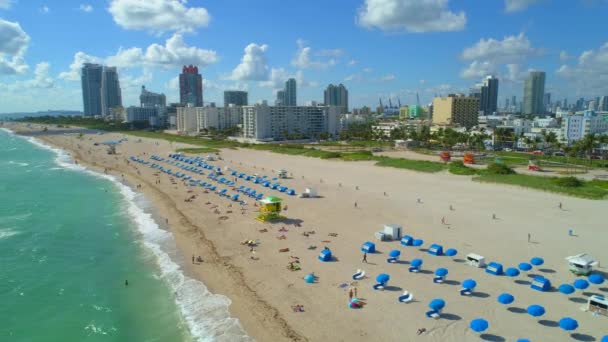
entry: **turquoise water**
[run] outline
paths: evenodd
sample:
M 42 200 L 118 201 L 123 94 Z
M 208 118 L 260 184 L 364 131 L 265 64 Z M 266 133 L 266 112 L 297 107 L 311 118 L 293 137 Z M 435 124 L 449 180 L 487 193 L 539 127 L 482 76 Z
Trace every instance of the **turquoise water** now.
M 175 250 L 171 235 L 158 227 L 147 210 L 152 210 L 144 198 L 107 176 L 98 175 L 70 163 L 66 155 L 1 130 L 0 132 L 0 341 L 171 341 L 216 340 L 235 341 L 248 339 L 237 321 L 229 317 L 227 308 L 230 303 L 227 298 L 209 293 L 202 283 L 185 277 L 175 260 L 180 258 Z

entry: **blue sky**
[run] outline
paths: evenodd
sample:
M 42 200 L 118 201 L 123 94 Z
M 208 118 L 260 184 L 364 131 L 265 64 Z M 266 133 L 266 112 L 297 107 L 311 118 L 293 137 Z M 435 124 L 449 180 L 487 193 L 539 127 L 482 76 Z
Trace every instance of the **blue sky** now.
M 414 104 L 417 91 L 423 103 L 429 102 L 435 94 L 467 91 L 489 73 L 500 78 L 499 105 L 508 96 L 522 97 L 523 81 L 528 70 L 547 71 L 547 90 L 556 99 L 608 95 L 608 31 L 602 28 L 608 8 L 607 0 L 261 0 L 0 0 L 0 112 L 29 111 L 52 109 L 83 109 L 78 71 L 83 61 L 99 62 L 119 66 L 124 106 L 135 105 L 142 83 L 151 91 L 165 92 L 169 101 L 177 101 L 176 77 L 185 63 L 197 63 L 205 80 L 204 102 L 214 101 L 221 105 L 224 89 L 247 89 L 251 102 L 274 99 L 274 94 L 288 76 L 298 79 L 298 103 L 323 100 L 323 89 L 330 83 L 344 83 L 349 90 L 351 106 L 376 105 L 379 97 Z

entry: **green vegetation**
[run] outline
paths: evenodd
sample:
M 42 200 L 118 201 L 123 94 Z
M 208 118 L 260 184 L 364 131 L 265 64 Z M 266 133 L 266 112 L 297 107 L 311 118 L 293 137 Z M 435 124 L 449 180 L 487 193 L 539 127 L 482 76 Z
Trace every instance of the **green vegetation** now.
M 433 173 L 443 171 L 446 167 L 443 163 L 437 162 L 414 160 L 400 158 L 376 157 L 378 161 L 375 165 L 379 166 L 399 168 L 417 171 Z
M 476 169 L 468 167 L 461 161 L 454 161 L 449 164 L 448 169 L 450 173 L 457 175 L 475 175 L 478 173 Z
M 556 177 L 547 177 L 516 174 L 503 175 L 489 174 L 484 174 L 473 178 L 474 181 L 483 182 L 513 185 L 573 196 L 591 199 L 604 199 L 608 194 L 608 182 L 604 181 L 579 181 L 583 184 L 577 187 L 560 186 L 556 182 Z
M 489 174 L 498 175 L 504 175 L 513 174 L 516 172 L 505 164 L 495 163 L 490 163 L 485 171 L 485 173 Z
M 340 158 L 345 161 L 362 161 L 375 160 L 378 158 L 374 156 L 372 152 L 368 151 L 354 151 L 356 152 L 345 153 L 341 153 L 341 157 Z
M 570 188 L 583 186 L 583 182 L 577 178 L 575 177 L 559 177 L 561 178 L 556 178 L 553 180 L 556 185 L 563 187 L 572 187 Z

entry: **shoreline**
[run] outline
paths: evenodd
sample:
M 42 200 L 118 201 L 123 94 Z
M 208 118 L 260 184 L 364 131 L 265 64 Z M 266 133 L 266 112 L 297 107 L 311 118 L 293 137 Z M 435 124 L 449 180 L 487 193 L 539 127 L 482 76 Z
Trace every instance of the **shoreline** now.
M 490 322 L 492 333 L 509 340 L 525 337 L 532 339 L 560 338 L 559 329 L 542 328 L 531 320 L 498 307 L 494 297 L 507 290 L 517 298 L 519 307 L 535 304 L 546 305 L 549 321 L 570 315 L 581 323 L 580 332 L 595 335 L 600 331 L 602 322 L 581 311 L 580 306 L 559 293 L 540 294 L 525 285 L 530 274 L 524 274 L 515 283 L 509 277 L 496 277 L 462 263 L 463 256 L 472 252 L 512 267 L 535 256 L 543 257 L 546 264 L 535 272 L 551 279 L 552 284 L 571 283 L 572 277 L 563 261 L 565 256 L 588 252 L 601 261 L 608 259 L 608 253 L 600 242 L 608 240 L 608 232 L 602 229 L 602 202 L 519 188 L 471 182 L 464 178 L 447 174 L 424 174 L 400 169 L 376 167 L 367 163 L 353 163 L 245 150 L 220 150 L 222 160 L 211 163 L 246 173 L 268 175 L 286 167 L 295 175 L 282 183 L 299 192 L 313 186 L 321 196 L 312 200 L 279 194 L 290 210 L 284 213 L 290 220 L 284 223 L 262 223 L 254 219 L 257 211 L 250 199 L 242 214 L 225 198 L 136 162 L 127 163 L 131 155 L 148 161 L 151 155 L 164 156 L 186 145 L 148 138 L 130 138 L 117 147 L 119 155 L 107 155 L 105 147 L 92 144 L 124 137 L 116 132 L 99 135 L 86 133 L 81 139 L 74 135 L 48 134 L 42 139 L 71 152 L 77 158 L 98 168 L 112 168 L 119 176 L 122 171 L 132 184 L 142 184 L 141 191 L 154 206 L 159 218 L 169 218 L 169 226 L 184 264 L 184 271 L 203 281 L 210 291 L 230 297 L 229 315 L 238 318 L 250 337 L 263 341 L 311 340 L 360 340 L 370 336 L 387 341 L 416 340 L 455 342 L 480 338 L 468 328 L 468 322 L 481 314 Z M 397 242 L 375 242 L 380 253 L 370 254 L 368 264 L 361 263 L 360 245 L 367 240 L 374 241 L 374 233 L 386 223 L 403 223 L 404 233 L 424 240 L 426 245 L 436 243 L 459 250 L 457 258 L 430 256 L 425 248 L 403 247 Z M 442 296 L 448 303 L 446 319 L 430 320 L 423 315 L 429 300 Z M 458 295 L 458 285 L 467 277 L 479 281 L 479 297 L 468 298 Z M 359 294 L 368 304 L 361 310 L 347 309 L 348 292 L 344 286 L 359 287 Z M 377 273 L 390 273 L 392 286 L 386 291 L 373 291 L 371 287 Z M 442 285 L 430 285 L 433 272 L 437 267 L 449 267 L 449 281 Z M 407 272 L 406 261 L 414 258 L 424 259 L 424 271 L 416 275 Z M 403 262 L 389 265 L 383 259 L 390 249 L 402 249 Z M 324 246 L 329 246 L 337 259 L 328 263 L 318 262 L 317 255 Z M 395 298 L 402 289 L 414 293 L 416 300 L 408 304 L 398 303 Z M 268 188 L 239 179 L 236 186 L 244 184 L 268 195 Z M 240 243 L 244 240 L 260 240 L 254 254 Z M 352 282 L 352 272 L 363 267 L 369 277 Z M 301 279 L 311 271 L 320 279 L 314 284 L 307 284 Z M 286 270 L 285 264 L 298 259 L 302 271 Z M 199 265 L 190 264 L 189 256 L 202 255 L 205 261 Z M 292 312 L 293 305 L 305 305 L 305 312 Z M 568 236 L 569 227 L 575 228 L 576 237 Z M 427 329 L 421 336 L 416 333 L 420 327 Z M 526 242 L 527 233 L 532 235 L 532 242 Z M 197 179 L 207 178 L 186 172 Z M 599 293 L 608 292 L 608 288 L 600 288 Z M 563 200 L 564 210 L 557 207 Z M 281 253 L 287 246 L 290 252 Z
M 27 138 L 33 138 L 36 144 L 57 154 L 57 159 L 64 157 L 59 153 L 63 153 L 75 164 L 65 160 L 60 161 L 61 166 L 74 169 L 74 166 L 83 168 L 79 171 L 89 172 L 96 177 L 105 178 L 116 186 L 118 191 L 125 200 L 138 208 L 144 213 L 150 215 L 157 228 L 170 234 L 175 245 L 177 260 L 172 260 L 177 266 L 181 268 L 184 275 L 198 282 L 214 296 L 220 291 L 215 291 L 213 284 L 218 283 L 217 290 L 223 288 L 224 281 L 214 281 L 214 277 L 205 277 L 187 262 L 188 256 L 183 250 L 204 245 L 207 249 L 212 251 L 205 260 L 206 264 L 210 263 L 214 264 L 222 262 L 213 243 L 204 236 L 199 227 L 195 225 L 176 208 L 171 199 L 143 178 L 132 172 L 121 170 L 108 169 L 108 174 L 104 173 L 104 169 L 95 163 L 85 160 L 79 151 L 58 145 L 42 137 L 30 137 L 9 129 L 10 133 Z M 134 196 L 141 194 L 145 200 L 150 202 L 153 210 L 157 210 L 156 214 L 149 212 L 140 207 L 133 199 L 125 198 L 126 194 L 121 186 L 132 192 Z M 199 241 L 188 242 L 184 237 L 180 237 L 172 222 L 177 221 L 179 226 L 186 231 L 196 231 L 199 235 Z M 188 334 L 196 340 L 197 328 L 178 302 L 176 303 L 185 322 L 189 329 Z M 236 324 L 242 326 L 240 317 L 233 315 L 230 309 L 232 301 L 228 296 L 220 295 L 228 300 L 229 320 L 236 318 Z M 222 266 L 228 266 L 231 270 L 230 280 L 242 278 L 238 271 L 223 263 Z M 248 341 L 256 337 L 247 331 L 245 336 L 241 336 L 239 340 Z M 304 340 L 295 333 L 288 333 L 289 340 Z M 159 255 L 148 245 L 147 249 L 154 254 L 157 261 L 157 267 L 160 267 Z M 215 267 L 211 267 L 215 275 L 221 274 L 220 270 Z M 162 218 L 171 218 L 169 225 L 162 222 Z M 129 218 L 136 226 L 135 217 L 129 214 Z M 137 183 L 147 185 L 139 189 L 135 188 Z M 202 337 L 210 337 L 205 331 L 201 331 Z M 229 336 L 226 341 L 234 341 L 234 336 Z M 144 236 L 142 231 L 136 228 L 137 234 Z M 227 337 L 214 336 L 222 341 Z M 269 336 L 274 340 L 278 340 L 279 336 Z M 147 244 L 144 238 L 142 236 L 142 243 Z M 167 251 L 161 251 L 169 256 Z M 166 284 L 172 289 L 172 284 Z M 120 175 L 124 173 L 124 179 Z M 211 309 L 219 309 L 217 306 Z M 232 330 L 229 326 L 227 330 Z

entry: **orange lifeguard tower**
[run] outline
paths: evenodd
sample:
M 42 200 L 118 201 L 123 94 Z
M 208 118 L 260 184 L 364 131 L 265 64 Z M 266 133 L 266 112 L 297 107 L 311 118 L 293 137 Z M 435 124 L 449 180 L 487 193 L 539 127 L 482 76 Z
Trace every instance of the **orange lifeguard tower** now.
M 260 205 L 259 214 L 256 219 L 262 222 L 272 221 L 277 220 L 283 218 L 280 214 L 282 210 L 282 201 L 279 197 L 269 196 L 259 201 Z
M 475 158 L 473 154 L 471 153 L 465 153 L 463 159 L 464 164 L 475 164 Z
M 533 171 L 540 171 L 540 168 L 534 160 L 529 160 L 528 165 L 528 170 Z
M 448 163 L 451 159 L 451 155 L 449 151 L 443 151 L 439 154 L 441 161 Z

